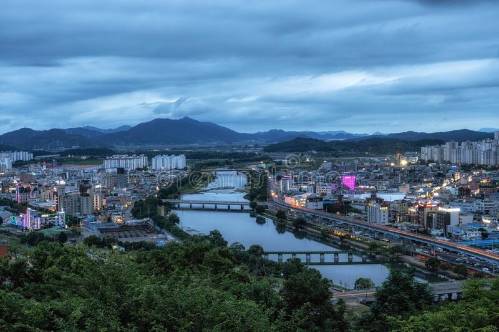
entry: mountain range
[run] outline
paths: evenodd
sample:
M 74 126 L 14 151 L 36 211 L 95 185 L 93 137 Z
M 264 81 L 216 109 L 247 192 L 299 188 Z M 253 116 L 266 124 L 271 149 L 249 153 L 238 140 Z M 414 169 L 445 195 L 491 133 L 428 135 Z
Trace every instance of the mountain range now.
M 53 151 L 71 148 L 120 147 L 157 147 L 186 145 L 241 144 L 267 144 L 284 142 L 299 138 L 313 139 L 323 141 L 358 141 L 375 138 L 394 139 L 408 141 L 431 140 L 459 140 L 479 140 L 492 137 L 492 133 L 467 130 L 459 130 L 434 133 L 408 132 L 389 134 L 377 134 L 373 135 L 348 133 L 343 131 L 326 131 L 322 132 L 306 131 L 287 131 L 275 129 L 263 132 L 251 133 L 241 133 L 213 123 L 199 121 L 187 117 L 179 119 L 156 119 L 133 126 L 124 126 L 112 129 L 102 129 L 90 126 L 62 129 L 36 130 L 28 128 L 23 128 L 0 135 L 0 149 L 46 150 Z
M 493 132 L 486 132 L 474 131 L 466 129 L 461 129 L 459 130 L 455 130 L 443 132 L 438 132 L 430 133 L 409 131 L 397 133 L 393 133 L 384 135 L 370 135 L 369 138 L 386 138 L 397 139 L 407 141 L 433 140 L 452 141 L 477 141 L 489 138 L 493 138 Z
M 499 131 L 499 128 L 482 128 L 478 131 L 482 132 L 486 132 L 491 133 Z
M 86 137 L 95 137 L 96 135 L 100 136 L 100 135 L 113 133 L 126 131 L 132 127 L 128 126 L 124 125 L 126 126 L 122 126 L 112 129 L 103 129 L 91 126 L 86 126 L 73 128 L 63 129 L 66 133 L 78 135 Z
M 371 137 L 366 137 L 360 140 L 324 141 L 311 138 L 296 138 L 292 140 L 268 145 L 264 149 L 265 152 L 278 152 L 282 153 L 299 152 L 325 152 L 339 156 L 344 156 L 353 155 L 358 156 L 359 153 L 367 155 L 375 155 L 400 153 L 410 151 L 418 151 L 423 146 L 441 144 L 445 141 L 434 139 L 406 140 L 395 138 L 376 136 Z

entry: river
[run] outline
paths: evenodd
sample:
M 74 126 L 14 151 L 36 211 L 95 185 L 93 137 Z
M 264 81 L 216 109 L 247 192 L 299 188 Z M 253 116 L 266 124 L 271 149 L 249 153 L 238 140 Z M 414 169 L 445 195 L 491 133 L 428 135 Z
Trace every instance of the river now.
M 247 213 L 223 212 L 215 211 L 176 211 L 180 219 L 180 224 L 183 229 L 192 234 L 207 234 L 213 230 L 218 230 L 229 244 L 239 242 L 247 248 L 254 244 L 260 245 L 267 251 L 287 250 L 292 251 L 305 251 L 324 250 L 333 251 L 339 249 L 307 238 L 297 238 L 294 233 L 287 231 L 279 234 L 272 220 L 268 219 L 265 224 L 256 224 L 256 218 L 252 217 Z M 386 266 L 379 264 L 367 264 L 365 265 L 348 265 L 314 266 L 325 277 L 329 279 L 335 284 L 348 288 L 352 288 L 356 279 L 360 277 L 370 278 L 378 286 L 387 278 L 389 271 Z M 217 180 L 209 185 L 210 189 L 200 193 L 184 195 L 182 199 L 191 200 L 228 201 L 245 201 L 244 193 L 239 190 L 244 187 L 245 181 L 241 180 L 240 175 L 234 174 L 234 182 L 230 183 L 230 175 L 224 172 L 223 181 L 219 181 L 220 186 L 215 185 Z M 226 189 L 231 185 L 234 189 Z

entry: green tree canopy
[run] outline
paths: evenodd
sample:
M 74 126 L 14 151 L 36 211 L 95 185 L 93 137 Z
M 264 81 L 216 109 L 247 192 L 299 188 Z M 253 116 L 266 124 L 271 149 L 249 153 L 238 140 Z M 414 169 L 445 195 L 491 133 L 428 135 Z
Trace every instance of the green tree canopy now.
M 355 289 L 362 290 L 374 288 L 374 284 L 372 280 L 369 278 L 365 278 L 361 277 L 356 280 L 354 286 Z
M 306 224 L 306 220 L 304 218 L 300 217 L 297 218 L 293 220 L 293 225 L 296 229 L 300 229 L 304 227 Z
M 426 268 L 430 271 L 433 272 L 438 272 L 441 263 L 439 259 L 435 257 L 430 257 L 425 263 Z
M 371 312 L 360 320 L 359 325 L 359 329 L 363 331 L 389 331 L 390 321 L 390 317 L 407 317 L 425 309 L 431 304 L 432 300 L 431 294 L 427 285 L 415 281 L 412 273 L 396 270 L 392 270 L 387 280 L 377 290 L 375 296 L 376 300 L 371 307 Z
M 276 218 L 280 220 L 286 220 L 287 218 L 286 212 L 283 210 L 278 210 L 276 213 Z
M 168 222 L 172 224 L 178 224 L 180 221 L 180 219 L 177 214 L 173 213 L 174 212 L 170 212 L 168 216 Z
M 261 257 L 249 254 L 236 245 L 230 249 L 218 231 L 206 236 L 194 236 L 182 242 L 173 242 L 160 249 L 142 245 L 133 250 L 122 252 L 99 248 L 106 240 L 91 237 L 85 242 L 92 245 L 64 246 L 57 242 L 40 242 L 21 257 L 0 260 L 0 331 L 162 331 L 270 331 L 329 330 L 333 327 L 344 330 L 343 308 L 332 305 L 328 281 L 322 278 L 318 272 L 293 263 L 297 268 L 288 270 L 283 280 L 283 265 L 266 261 Z
M 429 310 L 415 314 L 405 319 L 397 318 L 392 318 L 390 327 L 392 330 L 408 332 L 447 331 L 475 331 L 490 332 L 497 331 L 499 326 L 499 278 L 497 278 L 488 286 L 485 281 L 477 280 L 471 280 L 466 283 L 464 293 L 464 297 L 461 301 L 453 303 L 445 303 L 433 310 Z

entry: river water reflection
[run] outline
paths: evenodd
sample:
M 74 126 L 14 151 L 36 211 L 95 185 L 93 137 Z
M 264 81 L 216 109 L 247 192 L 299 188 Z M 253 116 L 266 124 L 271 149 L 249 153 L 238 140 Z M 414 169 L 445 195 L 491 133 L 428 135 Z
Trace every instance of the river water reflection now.
M 272 220 L 268 219 L 265 224 L 256 224 L 256 218 L 252 217 L 247 213 L 242 213 L 210 211 L 176 211 L 180 219 L 180 226 L 190 233 L 207 234 L 213 230 L 218 230 L 229 244 L 237 242 L 242 244 L 247 248 L 254 244 L 262 246 L 265 250 L 270 251 L 286 250 L 291 251 L 337 250 L 338 249 L 307 238 L 297 238 L 292 232 L 286 231 L 282 233 L 278 232 Z M 378 264 L 362 265 L 320 266 L 312 266 L 321 272 L 323 276 L 331 280 L 336 284 L 352 289 L 355 281 L 358 277 L 369 277 L 376 285 L 380 285 L 386 278 L 389 272 L 386 266 Z M 183 199 L 190 200 L 229 201 L 244 201 L 244 193 L 229 189 L 212 190 L 201 193 L 184 195 Z

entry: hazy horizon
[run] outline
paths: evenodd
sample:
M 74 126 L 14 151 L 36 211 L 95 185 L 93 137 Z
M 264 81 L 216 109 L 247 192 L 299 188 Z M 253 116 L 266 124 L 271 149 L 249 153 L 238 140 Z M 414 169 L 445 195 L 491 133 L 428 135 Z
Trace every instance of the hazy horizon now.
M 231 129 L 240 133 L 246 133 L 250 134 L 259 132 L 263 132 L 271 130 L 298 131 L 323 132 L 344 132 L 352 134 L 368 135 L 379 134 L 385 134 L 398 133 L 403 131 L 393 131 L 389 132 L 375 131 L 368 131 L 364 132 L 350 131 L 339 129 L 320 130 L 308 129 L 295 129 L 275 128 L 271 128 L 252 131 L 244 131 L 235 129 L 230 126 L 226 125 L 222 125 L 215 122 L 199 120 L 193 117 L 188 117 L 196 121 L 209 122 L 214 123 L 225 127 Z M 57 126 L 50 128 L 41 128 L 23 127 L 17 128 L 4 132 L 0 132 L 0 135 L 10 132 L 22 129 L 30 129 L 42 131 L 42 130 L 59 129 L 86 128 L 85 127 L 98 129 L 101 130 L 112 130 L 117 129 L 121 127 L 133 127 L 141 123 L 148 122 L 153 120 L 162 119 L 178 120 L 182 118 L 152 118 L 154 119 L 147 120 L 143 122 L 130 124 L 125 124 L 114 127 L 109 127 L 89 125 L 84 124 L 80 126 L 73 127 L 69 127 Z M 466 130 L 470 130 L 474 131 L 487 132 L 491 133 L 495 131 L 499 131 L 499 128 L 482 127 L 477 129 L 471 128 L 457 128 L 441 131 Z M 440 131 L 418 131 L 420 132 L 431 133 L 438 132 Z M 413 131 L 418 132 L 417 130 L 406 130 L 409 131 Z

